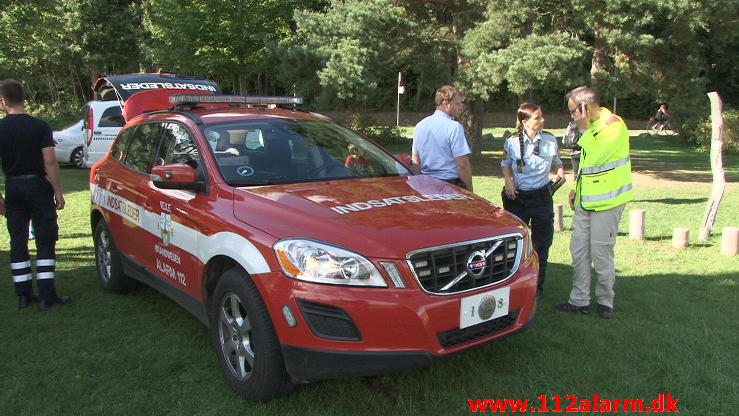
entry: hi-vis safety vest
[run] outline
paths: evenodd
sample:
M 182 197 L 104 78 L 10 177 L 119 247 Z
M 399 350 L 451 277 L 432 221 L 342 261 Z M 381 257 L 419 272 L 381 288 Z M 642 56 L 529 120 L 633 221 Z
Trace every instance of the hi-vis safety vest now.
M 590 124 L 589 128 L 577 142 L 582 148 L 578 179 L 576 184 L 577 194 L 576 202 L 585 210 L 602 211 L 616 207 L 632 200 L 633 196 L 629 142 L 629 132 L 624 122 L 618 117 L 605 108 L 601 108 L 601 114 L 599 119 Z

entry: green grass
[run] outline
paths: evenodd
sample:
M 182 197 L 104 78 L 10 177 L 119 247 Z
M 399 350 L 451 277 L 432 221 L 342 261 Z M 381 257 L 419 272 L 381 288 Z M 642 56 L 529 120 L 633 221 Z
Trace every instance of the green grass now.
M 638 187 L 622 221 L 616 250 L 618 271 L 614 320 L 555 312 L 553 305 L 566 300 L 572 283 L 569 249 L 571 211 L 565 207 L 565 231 L 556 233 L 546 287 L 533 327 L 529 331 L 444 360 L 427 368 L 381 376 L 371 382 L 356 378 L 322 381 L 298 387 L 291 395 L 266 403 L 248 403 L 233 394 L 223 380 L 207 329 L 168 298 L 147 287 L 125 296 L 103 292 L 97 281 L 89 222 L 88 171 L 63 168 L 67 208 L 60 213 L 61 237 L 58 246 L 57 285 L 61 294 L 74 296 L 74 303 L 46 314 L 31 308 L 17 311 L 8 265 L 7 231 L 0 229 L 0 268 L 7 276 L 0 293 L 0 415 L 113 414 L 238 414 L 261 415 L 286 414 L 325 415 L 470 415 L 467 398 L 509 398 L 534 399 L 540 395 L 571 394 L 590 399 L 594 393 L 607 398 L 641 398 L 648 402 L 663 392 L 677 398 L 682 415 L 729 415 L 737 413 L 739 330 L 737 301 L 738 257 L 719 255 L 721 227 L 739 225 L 735 215 L 739 208 L 739 157 L 727 157 L 725 161 L 730 182 L 711 238 L 704 244 L 695 241 L 710 190 L 708 155 L 671 144 L 666 137 L 633 139 L 634 166 L 637 171 L 654 171 L 654 177 L 669 179 L 678 170 L 694 170 L 697 180 L 684 186 L 676 182 L 664 187 Z M 482 157 L 473 161 L 476 193 L 500 204 L 500 139 L 487 144 Z M 647 240 L 628 240 L 628 210 L 635 208 L 647 210 Z M 671 247 L 672 228 L 690 227 L 691 247 L 681 250 Z M 566 189 L 557 193 L 555 202 L 565 203 Z M 408 152 L 408 145 L 398 145 L 393 152 Z

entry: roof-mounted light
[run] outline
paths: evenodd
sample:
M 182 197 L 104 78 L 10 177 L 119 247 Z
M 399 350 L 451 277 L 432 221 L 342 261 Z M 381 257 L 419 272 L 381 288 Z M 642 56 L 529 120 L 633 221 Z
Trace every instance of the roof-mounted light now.
M 261 105 L 265 106 L 272 105 L 277 105 L 302 104 L 304 97 L 276 96 L 259 96 L 237 95 L 207 95 L 185 94 L 177 94 L 170 96 L 170 103 L 175 104 L 217 103 Z

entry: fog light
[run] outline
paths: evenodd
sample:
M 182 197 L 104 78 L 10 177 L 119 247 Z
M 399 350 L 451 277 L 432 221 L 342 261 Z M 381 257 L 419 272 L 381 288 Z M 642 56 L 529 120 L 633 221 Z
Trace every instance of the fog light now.
M 297 320 L 292 310 L 289 305 L 284 305 L 282 308 L 282 312 L 286 322 L 288 326 L 293 327 L 293 328 L 297 326 Z

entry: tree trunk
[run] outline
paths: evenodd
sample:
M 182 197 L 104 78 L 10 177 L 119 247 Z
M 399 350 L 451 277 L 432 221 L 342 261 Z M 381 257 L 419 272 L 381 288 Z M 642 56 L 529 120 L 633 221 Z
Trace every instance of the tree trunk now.
M 471 110 L 465 124 L 468 138 L 467 139 L 470 146 L 473 157 L 481 155 L 482 147 L 482 132 L 484 121 L 484 113 L 485 109 L 484 102 L 481 98 L 476 98 L 471 104 Z
M 595 30 L 594 35 L 594 51 L 591 63 L 591 68 L 590 73 L 593 80 L 597 77 L 597 73 L 602 70 L 606 70 L 608 59 L 608 53 L 607 44 L 600 31 L 601 30 Z
M 711 104 L 712 136 L 710 155 L 713 178 L 713 186 L 711 195 L 705 213 L 699 235 L 699 241 L 706 241 L 711 234 L 712 230 L 723 195 L 725 187 L 725 175 L 723 167 L 723 129 L 722 100 L 716 91 L 708 93 Z
M 239 94 L 243 95 L 247 95 L 247 90 L 246 85 L 247 81 L 242 74 L 239 74 L 238 77 Z

